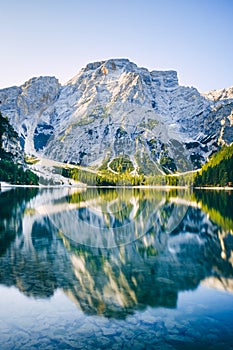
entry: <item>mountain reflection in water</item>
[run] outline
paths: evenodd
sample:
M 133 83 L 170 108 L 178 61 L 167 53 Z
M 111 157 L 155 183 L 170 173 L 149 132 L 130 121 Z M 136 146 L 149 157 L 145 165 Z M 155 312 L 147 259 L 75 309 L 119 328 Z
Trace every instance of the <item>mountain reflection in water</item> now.
M 155 307 L 176 308 L 179 292 L 197 288 L 201 282 L 208 286 L 225 289 L 233 293 L 233 221 L 232 194 L 226 192 L 198 191 L 193 193 L 183 190 L 164 191 L 152 189 L 90 189 L 84 190 L 65 188 L 55 189 L 15 189 L 0 194 L 1 213 L 0 218 L 0 283 L 6 286 L 15 286 L 26 295 L 36 298 L 50 298 L 57 289 L 61 289 L 84 313 L 116 318 L 124 318 L 138 309 L 142 310 L 148 306 Z

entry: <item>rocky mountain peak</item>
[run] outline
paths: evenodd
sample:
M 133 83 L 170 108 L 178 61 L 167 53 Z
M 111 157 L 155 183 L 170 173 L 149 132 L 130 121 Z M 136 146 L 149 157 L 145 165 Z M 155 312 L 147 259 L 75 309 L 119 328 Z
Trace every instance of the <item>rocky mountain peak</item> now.
M 208 92 L 202 95 L 209 99 L 214 101 L 225 100 L 233 99 L 233 85 L 232 87 L 216 90 L 212 90 Z
M 101 61 L 87 64 L 86 67 L 81 70 L 81 72 L 68 82 L 67 85 L 71 83 L 75 84 L 79 84 L 81 80 L 86 78 L 90 79 L 94 79 L 98 81 L 108 82 L 109 79 L 120 79 L 119 84 L 126 79 L 133 83 L 133 81 L 136 77 L 141 79 L 141 81 L 150 86 L 152 85 L 160 89 L 170 89 L 178 87 L 178 83 L 177 72 L 173 70 L 167 71 L 157 71 L 155 70 L 150 72 L 147 68 L 139 67 L 128 59 L 108 59 L 110 60 Z
M 177 170 L 184 171 L 188 168 L 179 164 L 186 164 L 183 159 L 187 159 L 192 168 L 198 168 L 209 156 L 212 152 L 218 149 L 220 143 L 229 143 L 233 141 L 232 114 L 233 109 L 232 90 L 223 90 L 218 93 L 200 94 L 197 89 L 179 85 L 177 74 L 175 70 L 163 71 L 150 70 L 139 67 L 128 59 L 111 59 L 87 64 L 77 75 L 62 86 L 55 77 L 45 77 L 33 78 L 20 87 L 16 87 L 0 90 L 1 107 L 3 114 L 8 116 L 10 121 L 20 135 L 22 144 L 26 153 L 46 157 L 65 162 L 97 167 L 104 163 L 109 169 L 109 165 L 115 158 L 126 156 L 134 172 L 140 172 L 151 174 Z
M 22 104 L 27 105 L 28 109 L 28 114 L 38 109 L 41 109 L 42 106 L 48 106 L 51 102 L 55 100 L 58 95 L 60 88 L 59 80 L 54 77 L 44 76 L 46 77 L 35 77 L 29 80 L 22 85 L 22 91 L 19 97 L 21 100 Z
M 103 61 L 95 62 L 87 64 L 83 71 L 95 70 L 99 68 L 104 67 L 110 70 L 122 69 L 123 68 L 130 64 L 131 66 L 135 66 L 136 68 L 136 65 L 128 60 L 129 59 L 109 59 Z

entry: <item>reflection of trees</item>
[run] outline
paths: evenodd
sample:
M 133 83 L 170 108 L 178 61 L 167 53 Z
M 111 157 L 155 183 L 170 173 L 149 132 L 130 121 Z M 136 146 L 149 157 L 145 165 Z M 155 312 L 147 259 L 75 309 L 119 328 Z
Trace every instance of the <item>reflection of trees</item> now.
M 38 190 L 37 188 L 25 189 L 21 188 L 17 188 L 4 192 L 0 192 L 0 209 L 1 207 L 0 216 L 0 256 L 4 253 L 14 239 L 17 232 L 21 232 L 19 231 L 22 230 L 22 214 L 26 206 L 27 202 L 37 194 Z
M 24 220 L 31 225 L 30 239 L 19 231 L 17 239 L 8 247 L 0 258 L 0 283 L 7 285 L 14 285 L 27 295 L 35 297 L 50 297 L 57 288 L 61 288 L 86 314 L 102 314 L 108 317 L 123 317 L 137 309 L 142 309 L 148 306 L 175 308 L 179 291 L 194 289 L 204 280 L 208 277 L 221 279 L 226 278 L 230 280 L 233 276 L 233 269 L 229 259 L 232 246 L 232 238 L 231 234 L 225 234 L 224 241 L 227 259 L 222 254 L 222 243 L 219 237 L 220 228 L 207 218 L 206 214 L 197 207 L 188 207 L 174 200 L 175 194 L 169 196 L 166 192 L 133 190 L 105 191 L 99 189 L 56 199 L 54 205 L 60 205 L 65 198 L 67 205 L 71 204 L 91 203 L 90 207 L 86 206 L 85 215 L 82 220 L 89 218 L 90 222 L 96 222 L 96 215 L 103 221 L 97 221 L 106 228 L 107 216 L 111 217 L 110 225 L 131 223 L 128 227 L 136 229 L 140 222 L 134 221 L 143 213 L 143 226 L 149 228 L 141 238 L 129 244 L 123 245 L 110 249 L 93 248 L 78 244 L 73 244 L 62 231 L 58 232 L 56 228 L 47 217 L 36 214 L 29 207 L 24 213 Z M 173 211 L 185 213 L 184 218 L 171 233 L 166 232 L 167 224 Z M 67 222 L 64 217 L 69 213 L 68 209 L 63 211 L 54 211 L 51 217 L 54 224 L 57 220 Z M 77 215 L 84 215 L 84 206 L 73 209 Z M 83 234 L 88 235 L 93 234 L 89 226 Z M 17 212 L 18 219 L 22 218 L 22 211 Z M 72 229 L 72 221 L 66 229 Z M 116 209 L 123 211 L 121 215 Z
M 233 230 L 233 191 L 225 191 L 207 190 L 205 191 L 195 190 L 195 197 L 197 201 L 201 203 L 202 210 L 208 213 L 213 221 L 224 228 L 228 230 Z

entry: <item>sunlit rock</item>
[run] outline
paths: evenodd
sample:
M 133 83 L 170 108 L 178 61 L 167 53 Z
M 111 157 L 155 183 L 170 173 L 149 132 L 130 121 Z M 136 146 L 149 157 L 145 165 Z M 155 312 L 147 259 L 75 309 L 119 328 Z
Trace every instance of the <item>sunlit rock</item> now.
M 119 155 L 127 155 L 134 166 L 135 172 L 139 168 L 146 173 L 148 168 L 154 173 L 160 173 L 164 170 L 160 165 L 160 160 L 163 155 L 170 156 L 178 166 L 178 171 L 184 171 L 199 167 L 213 151 L 218 149 L 219 143 L 229 143 L 233 141 L 232 124 L 231 114 L 233 109 L 232 88 L 206 94 L 200 94 L 195 88 L 180 86 L 175 71 L 150 71 L 145 68 L 141 68 L 127 59 L 109 59 L 111 60 L 90 63 L 62 87 L 55 77 L 45 77 L 33 78 L 20 87 L 14 87 L 0 90 L 1 109 L 4 115 L 8 116 L 12 124 L 19 133 L 25 153 L 55 160 L 87 166 L 94 165 L 99 166 L 108 158 L 109 162 Z M 181 166 L 180 158 L 188 160 L 186 166 Z

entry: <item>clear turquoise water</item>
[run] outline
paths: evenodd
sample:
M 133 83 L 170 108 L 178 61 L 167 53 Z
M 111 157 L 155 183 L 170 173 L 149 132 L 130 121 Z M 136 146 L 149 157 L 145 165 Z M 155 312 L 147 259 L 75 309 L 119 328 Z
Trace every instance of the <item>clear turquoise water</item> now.
M 233 235 L 232 194 L 227 192 L 190 193 L 183 191 L 133 190 L 88 190 L 84 193 L 64 188 L 51 190 L 19 189 L 0 193 L 1 214 L 0 219 L 0 349 L 193 349 L 233 349 Z

